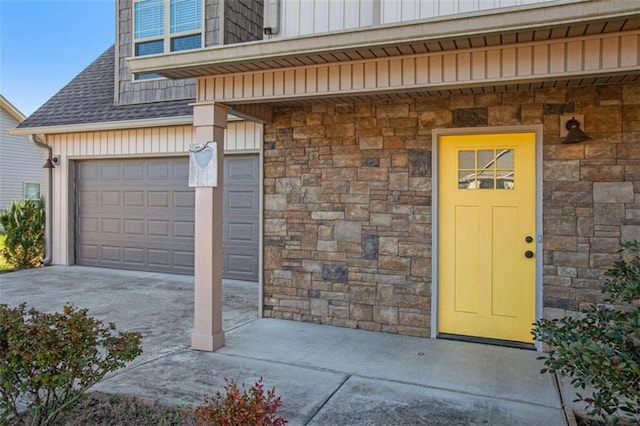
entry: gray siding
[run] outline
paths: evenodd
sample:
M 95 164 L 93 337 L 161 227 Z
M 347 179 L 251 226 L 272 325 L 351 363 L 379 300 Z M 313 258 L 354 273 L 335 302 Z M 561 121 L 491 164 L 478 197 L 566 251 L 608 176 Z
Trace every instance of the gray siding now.
M 228 0 L 224 2 L 225 9 L 224 13 L 225 21 L 225 35 L 224 44 L 230 44 L 263 39 L 263 0 Z
M 133 81 L 126 58 L 133 56 L 132 31 L 132 0 L 118 0 L 117 7 L 117 16 L 118 22 L 116 48 L 116 78 L 117 92 L 116 105 L 122 105 L 184 99 L 195 99 L 195 79 L 175 80 L 164 79 L 149 81 Z M 207 0 L 207 3 L 213 1 Z
M 8 134 L 8 130 L 14 128 L 18 125 L 18 121 L 3 109 L 0 109 L 0 209 L 7 209 L 13 201 L 23 199 L 23 183 L 39 183 L 41 187 L 41 194 L 44 190 L 44 169 L 42 169 L 45 159 L 43 150 L 32 144 L 27 136 L 14 136 Z

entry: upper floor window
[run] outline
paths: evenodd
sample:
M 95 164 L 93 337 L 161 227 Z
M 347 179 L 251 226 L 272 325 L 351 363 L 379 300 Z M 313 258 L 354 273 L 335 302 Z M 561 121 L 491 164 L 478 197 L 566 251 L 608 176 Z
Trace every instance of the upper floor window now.
M 134 56 L 140 56 L 202 48 L 202 0 L 134 0 L 134 22 L 133 26 Z M 135 75 L 136 80 L 158 77 L 158 75 L 153 73 Z

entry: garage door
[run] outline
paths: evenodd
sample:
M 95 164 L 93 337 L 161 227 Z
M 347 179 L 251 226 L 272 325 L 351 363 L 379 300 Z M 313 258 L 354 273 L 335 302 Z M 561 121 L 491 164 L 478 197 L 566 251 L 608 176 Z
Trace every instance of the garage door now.
M 188 187 L 188 162 L 186 157 L 176 158 L 97 160 L 77 162 L 76 185 L 77 197 L 77 228 L 76 261 L 81 265 L 188 274 L 193 274 L 194 226 L 194 189 Z M 246 253 L 240 253 L 240 244 L 234 243 L 227 249 L 227 226 L 226 222 L 224 248 L 225 258 L 225 278 L 237 278 L 257 280 L 258 227 L 258 179 L 252 184 L 256 189 L 254 208 L 255 214 L 243 214 L 241 224 L 250 216 L 255 218 L 253 245 L 247 239 L 246 230 L 237 237 L 238 231 L 229 235 L 237 240 L 242 240 Z M 229 268 L 236 264 L 226 260 L 229 255 L 228 250 L 255 261 L 255 273 L 250 276 L 245 265 L 238 271 Z M 225 185 L 225 199 L 237 200 L 242 197 L 228 196 L 234 190 L 232 185 Z M 257 169 L 259 164 L 258 157 L 242 157 Z M 225 170 L 234 168 L 229 166 L 235 159 L 225 159 Z M 230 209 L 225 206 L 225 219 Z M 226 220 L 234 221 L 233 216 Z

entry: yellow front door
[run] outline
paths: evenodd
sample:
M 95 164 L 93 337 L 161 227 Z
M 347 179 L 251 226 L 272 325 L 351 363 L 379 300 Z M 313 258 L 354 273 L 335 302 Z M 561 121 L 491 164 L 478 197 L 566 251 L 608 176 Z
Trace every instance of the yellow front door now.
M 440 136 L 438 141 L 439 163 L 439 256 L 438 329 L 439 333 L 532 343 L 533 339 L 530 331 L 535 318 L 535 177 L 535 134 L 530 133 Z

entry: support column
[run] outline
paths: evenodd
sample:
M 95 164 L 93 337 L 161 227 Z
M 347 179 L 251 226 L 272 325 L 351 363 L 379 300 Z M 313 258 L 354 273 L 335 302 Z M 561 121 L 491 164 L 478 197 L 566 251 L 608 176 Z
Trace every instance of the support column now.
M 227 126 L 227 107 L 216 104 L 194 106 L 195 143 L 217 141 L 218 186 L 214 188 L 208 187 L 196 187 L 195 192 L 195 242 L 194 295 L 195 299 L 194 310 L 194 324 L 192 338 L 192 348 L 196 350 L 214 351 L 223 346 L 225 341 L 222 325 L 223 219 L 224 132 Z

